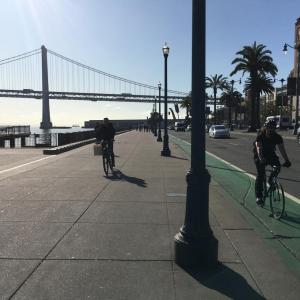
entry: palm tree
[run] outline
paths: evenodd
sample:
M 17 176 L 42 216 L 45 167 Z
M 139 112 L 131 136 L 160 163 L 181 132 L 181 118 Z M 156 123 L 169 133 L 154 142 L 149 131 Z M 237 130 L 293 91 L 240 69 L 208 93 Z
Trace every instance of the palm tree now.
M 270 55 L 272 53 L 270 50 L 266 50 L 266 46 L 261 44 L 257 45 L 255 41 L 254 44 L 250 46 L 244 46 L 242 50 L 241 50 L 236 53 L 239 57 L 235 58 L 232 62 L 232 64 L 236 64 L 234 70 L 230 73 L 231 76 L 235 74 L 240 71 L 244 74 L 247 72 L 250 76 L 252 84 L 251 89 L 251 114 L 250 131 L 256 131 L 257 125 L 255 115 L 255 110 L 259 110 L 259 101 L 260 95 L 258 84 L 259 75 L 264 75 L 271 74 L 274 78 L 278 70 L 272 59 Z
M 221 103 L 222 103 L 229 108 L 228 120 L 229 128 L 231 127 L 231 119 L 232 121 L 231 112 L 233 107 L 235 108 L 238 106 L 241 101 L 242 97 L 241 93 L 236 90 L 234 90 L 231 88 L 233 87 L 228 84 L 225 89 L 220 98 Z M 236 109 L 235 110 L 235 121 L 236 119 Z
M 214 124 L 216 124 L 216 109 L 217 93 L 220 88 L 220 90 L 224 90 L 225 87 L 226 89 L 227 83 L 227 78 L 222 75 L 223 74 L 219 75 L 215 74 L 214 76 L 206 77 L 206 88 L 210 88 L 213 90 L 214 100 Z
M 186 108 L 186 116 L 188 119 L 189 115 L 189 112 L 191 108 L 192 104 L 191 92 L 190 91 L 189 95 L 182 99 L 180 106 L 182 108 Z
M 248 78 L 245 82 L 245 84 L 244 91 L 254 90 L 252 89 L 256 88 L 257 91 L 256 106 L 257 117 L 258 119 L 257 126 L 260 127 L 260 95 L 263 93 L 267 94 L 271 94 L 274 90 L 273 83 L 274 83 L 273 79 L 262 73 L 258 75 L 256 82 L 256 87 L 255 86 L 254 88 L 254 83 L 251 78 Z

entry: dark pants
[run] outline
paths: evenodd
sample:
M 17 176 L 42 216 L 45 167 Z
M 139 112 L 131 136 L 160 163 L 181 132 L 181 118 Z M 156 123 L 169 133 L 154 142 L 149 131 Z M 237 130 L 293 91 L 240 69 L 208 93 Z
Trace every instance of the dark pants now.
M 265 168 L 267 165 L 276 166 L 278 167 L 278 174 L 280 170 L 280 162 L 278 157 L 276 156 L 273 157 L 269 159 L 267 159 L 266 164 L 261 164 L 258 158 L 255 158 L 254 160 L 256 167 L 257 171 L 257 175 L 255 183 L 255 194 L 257 198 L 262 198 L 263 196 L 263 183 L 265 175 Z M 269 180 L 270 183 L 272 179 L 275 174 L 271 174 Z
M 109 148 L 111 153 L 112 159 L 113 166 L 115 163 L 115 159 L 114 152 L 113 148 L 114 142 L 113 140 L 109 140 L 108 143 L 108 150 Z

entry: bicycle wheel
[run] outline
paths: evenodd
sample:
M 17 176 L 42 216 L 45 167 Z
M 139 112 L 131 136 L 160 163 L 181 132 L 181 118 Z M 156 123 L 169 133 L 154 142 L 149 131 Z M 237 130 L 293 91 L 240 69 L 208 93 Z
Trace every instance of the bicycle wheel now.
M 112 156 L 113 155 L 109 154 L 107 160 L 108 164 L 108 168 L 111 172 L 112 174 L 113 172 L 113 161 Z
M 108 175 L 109 168 L 108 155 L 105 153 L 103 153 L 103 169 L 106 175 L 107 177 Z
M 266 179 L 266 175 L 264 176 L 263 185 L 263 204 L 260 206 L 262 207 L 264 206 L 267 196 L 268 198 L 267 186 Z
M 280 219 L 283 215 L 285 208 L 285 200 L 284 191 L 280 183 L 276 182 L 272 184 L 272 188 L 273 187 L 270 191 L 270 206 L 272 214 L 275 219 Z

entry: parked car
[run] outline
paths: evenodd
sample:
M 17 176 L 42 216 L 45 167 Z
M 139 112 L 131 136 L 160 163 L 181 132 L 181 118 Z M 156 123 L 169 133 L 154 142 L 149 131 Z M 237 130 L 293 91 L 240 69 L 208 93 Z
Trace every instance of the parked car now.
M 185 131 L 185 127 L 186 127 L 184 123 L 180 122 L 175 122 L 175 126 L 174 127 L 175 131 Z
M 300 146 L 300 127 L 298 127 L 297 132 L 297 141 Z
M 168 128 L 170 130 L 174 130 L 174 125 L 169 125 Z
M 223 125 L 212 125 L 209 130 L 209 137 L 218 138 L 230 138 L 230 132 L 228 128 L 227 128 Z

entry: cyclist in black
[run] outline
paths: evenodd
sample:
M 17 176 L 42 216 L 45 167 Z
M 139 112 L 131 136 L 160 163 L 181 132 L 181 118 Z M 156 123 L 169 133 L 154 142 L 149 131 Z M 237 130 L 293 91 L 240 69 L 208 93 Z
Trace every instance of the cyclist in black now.
M 115 134 L 115 130 L 112 123 L 111 122 L 110 123 L 108 118 L 104 118 L 103 124 L 97 126 L 96 124 L 95 131 L 96 139 L 98 143 L 101 141 L 107 141 L 108 145 L 108 147 L 110 150 L 112 154 L 112 158 L 113 166 L 115 166 L 115 161 L 114 157 L 113 144 Z
M 267 120 L 262 129 L 258 134 L 256 139 L 254 143 L 254 160 L 257 170 L 257 175 L 255 185 L 256 203 L 259 205 L 263 205 L 263 183 L 265 171 L 265 166 L 267 165 L 278 166 L 278 172 L 280 172 L 280 162 L 278 157 L 276 154 L 276 144 L 285 162 L 282 166 L 289 167 L 292 165 L 288 158 L 284 145 L 282 137 L 275 130 L 277 124 L 275 120 Z M 275 174 L 271 174 L 269 181 L 271 183 L 272 178 Z

